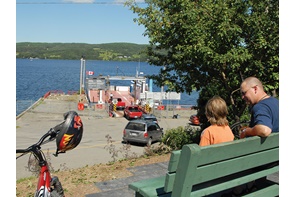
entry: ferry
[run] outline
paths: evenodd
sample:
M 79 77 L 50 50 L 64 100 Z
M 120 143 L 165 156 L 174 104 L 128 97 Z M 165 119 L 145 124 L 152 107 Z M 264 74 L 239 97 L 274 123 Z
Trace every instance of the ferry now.
M 94 77 L 89 75 L 85 80 L 85 86 L 84 88 L 89 104 L 96 109 L 102 109 L 107 110 L 110 116 L 120 117 L 124 115 L 123 109 L 124 111 L 125 106 L 136 105 L 142 109 L 144 113 L 150 113 L 153 108 L 156 108 L 160 110 L 164 110 L 163 100 L 180 100 L 181 93 L 169 92 L 153 92 L 152 87 L 153 82 L 152 79 L 147 79 L 142 73 L 136 72 L 136 76 L 98 76 Z M 130 86 L 118 86 L 113 84 L 113 81 L 124 80 L 130 81 Z M 120 104 L 124 103 L 123 106 Z
M 153 83 L 152 79 L 148 79 L 145 77 L 143 72 L 139 72 L 136 68 L 136 72 L 135 76 L 111 76 L 109 75 L 105 76 L 101 75 L 94 77 L 94 72 L 90 71 L 85 71 L 85 60 L 82 56 L 81 60 L 80 83 L 80 95 L 83 89 L 86 96 L 87 100 L 86 106 L 88 103 L 92 109 L 94 104 L 94 107 L 96 109 L 106 110 L 111 116 L 123 116 L 124 114 L 123 110 L 125 106 L 136 105 L 140 107 L 144 113 L 151 113 L 153 109 L 164 110 L 165 108 L 163 101 L 167 100 L 166 111 L 173 111 L 173 117 L 174 115 L 174 108 L 178 110 L 182 108 L 179 103 L 181 97 L 181 93 L 171 92 L 164 92 L 161 86 L 161 92 L 153 92 L 152 85 L 153 87 Z M 124 80 L 130 81 L 130 86 L 118 86 L 113 84 L 113 81 Z M 167 104 L 174 100 L 178 101 L 178 104 L 179 105 L 174 106 Z M 84 109 L 85 102 L 78 104 Z M 117 106 L 117 104 L 121 104 L 124 103 L 124 105 Z

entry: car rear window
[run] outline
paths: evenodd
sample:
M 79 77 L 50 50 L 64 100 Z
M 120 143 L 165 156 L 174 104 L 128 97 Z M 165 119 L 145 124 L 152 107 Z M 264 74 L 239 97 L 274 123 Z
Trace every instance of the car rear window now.
M 142 119 L 153 121 L 157 121 L 157 119 L 155 118 L 144 118 Z
M 130 122 L 129 123 L 126 127 L 126 129 L 132 130 L 145 131 L 145 124 L 136 123 Z
M 157 119 L 155 118 L 147 118 L 145 117 L 141 119 L 143 119 L 149 121 L 157 121 Z
M 131 107 L 128 109 L 132 112 L 137 112 L 139 110 L 138 107 Z

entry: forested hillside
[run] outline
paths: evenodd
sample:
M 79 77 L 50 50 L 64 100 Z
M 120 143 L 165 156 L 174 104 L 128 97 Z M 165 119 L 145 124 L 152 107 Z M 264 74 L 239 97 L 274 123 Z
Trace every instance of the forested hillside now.
M 143 44 L 123 43 L 115 43 L 97 44 L 75 43 L 39 43 L 24 42 L 20 43 L 16 43 L 16 58 L 28 58 L 51 59 L 79 59 L 83 56 L 89 60 L 101 60 L 128 61 L 146 61 L 147 57 L 144 51 L 147 46 Z

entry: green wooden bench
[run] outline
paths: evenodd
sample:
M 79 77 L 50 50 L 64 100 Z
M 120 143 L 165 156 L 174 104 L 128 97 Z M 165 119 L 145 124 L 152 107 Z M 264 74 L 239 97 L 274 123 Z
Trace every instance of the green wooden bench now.
M 234 187 L 240 185 L 244 184 L 279 171 L 279 164 L 270 168 L 264 168 L 254 171 L 251 169 L 259 166 L 268 164 L 279 161 L 279 133 L 274 133 L 266 138 L 261 138 L 256 136 L 225 143 L 201 147 L 196 144 L 190 144 L 183 146 L 182 150 L 172 151 L 167 172 L 165 176 L 143 180 L 129 184 L 129 188 L 135 191 L 135 197 L 165 196 L 180 197 L 213 195 Z M 264 187 L 245 196 L 259 197 L 279 196 L 279 184 L 275 182 L 269 181 Z

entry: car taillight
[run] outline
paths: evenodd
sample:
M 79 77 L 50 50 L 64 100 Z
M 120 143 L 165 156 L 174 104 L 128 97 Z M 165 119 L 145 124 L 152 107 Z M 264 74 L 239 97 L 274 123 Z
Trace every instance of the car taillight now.
M 144 138 L 148 138 L 148 133 L 146 132 L 144 132 L 144 136 L 143 134 Z
M 124 128 L 123 133 L 124 137 L 126 134 L 126 130 Z

